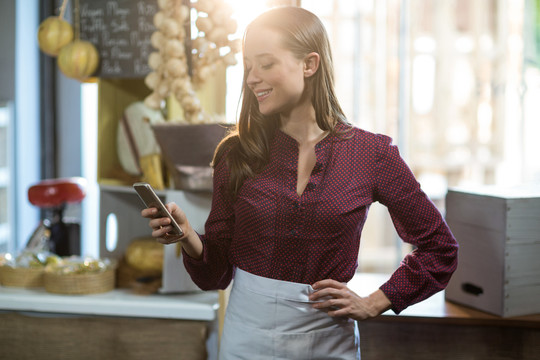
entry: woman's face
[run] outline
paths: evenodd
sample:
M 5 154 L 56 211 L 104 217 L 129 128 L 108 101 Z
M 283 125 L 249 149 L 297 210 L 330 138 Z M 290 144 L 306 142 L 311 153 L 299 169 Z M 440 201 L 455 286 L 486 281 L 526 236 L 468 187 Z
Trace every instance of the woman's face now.
M 247 77 L 247 84 L 257 99 L 260 112 L 265 115 L 291 112 L 300 102 L 304 89 L 304 60 L 296 58 L 292 52 L 283 47 L 280 34 L 273 29 L 262 27 L 253 27 L 246 33 L 244 48 L 244 64 Z

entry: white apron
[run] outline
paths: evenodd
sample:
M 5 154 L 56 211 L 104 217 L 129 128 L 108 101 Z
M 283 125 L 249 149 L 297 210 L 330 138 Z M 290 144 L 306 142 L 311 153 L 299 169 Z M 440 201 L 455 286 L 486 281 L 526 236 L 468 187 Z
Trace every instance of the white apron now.
M 314 290 L 310 285 L 276 280 L 254 275 L 237 268 L 226 313 L 220 349 L 219 360 L 259 360 L 272 359 L 289 360 L 312 359 L 339 359 L 360 360 L 359 335 L 356 321 L 348 318 L 332 318 L 321 310 L 313 309 L 308 297 Z

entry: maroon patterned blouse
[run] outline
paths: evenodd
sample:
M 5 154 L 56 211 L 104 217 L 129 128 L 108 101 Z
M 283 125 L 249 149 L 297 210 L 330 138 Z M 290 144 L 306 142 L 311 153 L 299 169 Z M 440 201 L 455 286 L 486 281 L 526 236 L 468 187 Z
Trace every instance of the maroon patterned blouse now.
M 235 267 L 260 276 L 287 281 L 311 284 L 319 280 L 330 278 L 342 282 L 350 281 L 356 270 L 361 233 L 371 203 L 378 201 L 387 207 L 398 233 L 402 240 L 415 246 L 415 250 L 404 258 L 401 264 L 381 289 L 392 302 L 392 309 L 397 313 L 443 289 L 456 267 L 458 245 L 439 212 L 425 194 L 389 137 L 370 133 L 357 128 L 353 128 L 344 135 L 329 135 L 315 146 L 317 161 L 305 190 L 300 197 L 296 193 L 298 157 L 298 143 L 292 138 L 278 130 L 272 142 L 270 162 L 260 174 L 245 181 L 236 199 L 232 200 L 227 191 L 229 172 L 224 160 L 215 167 L 212 208 L 201 239 L 204 245 L 203 258 L 199 261 L 184 255 L 184 262 L 195 283 L 204 290 L 226 288 L 232 279 Z M 343 130 L 347 127 L 341 124 L 338 129 Z

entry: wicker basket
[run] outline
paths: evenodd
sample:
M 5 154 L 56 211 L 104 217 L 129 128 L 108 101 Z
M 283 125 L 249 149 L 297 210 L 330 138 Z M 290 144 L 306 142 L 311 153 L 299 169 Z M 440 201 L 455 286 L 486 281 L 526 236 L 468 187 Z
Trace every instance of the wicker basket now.
M 0 266 L 0 282 L 3 286 L 10 287 L 19 287 L 26 288 L 39 287 L 43 287 L 44 281 L 44 268 L 15 268 L 8 266 Z
M 115 286 L 115 268 L 110 268 L 102 272 L 98 273 L 78 274 L 57 274 L 49 272 L 45 272 L 44 279 L 44 285 L 47 292 L 58 294 L 79 295 L 102 293 L 113 290 Z

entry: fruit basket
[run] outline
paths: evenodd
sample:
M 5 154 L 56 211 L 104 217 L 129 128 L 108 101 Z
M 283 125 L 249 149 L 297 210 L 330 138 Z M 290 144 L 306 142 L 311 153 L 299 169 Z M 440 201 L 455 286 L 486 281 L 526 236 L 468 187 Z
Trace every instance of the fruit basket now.
M 154 134 L 162 152 L 162 156 L 169 172 L 172 176 L 174 188 L 179 190 L 198 191 L 212 191 L 212 169 L 210 165 L 212 161 L 215 149 L 219 143 L 225 136 L 231 125 L 225 124 L 199 124 L 189 125 L 174 123 L 164 123 L 162 124 L 157 124 L 152 127 Z
M 31 288 L 38 287 L 43 287 L 43 281 L 44 267 L 35 268 L 15 267 L 5 265 L 0 267 L 0 282 L 2 286 L 11 287 Z
M 43 287 L 43 276 L 45 268 L 48 262 L 55 261 L 58 257 L 55 255 L 45 251 L 41 252 L 23 251 L 17 257 L 9 253 L 0 254 L 0 284 L 7 287 L 15 287 L 28 288 Z
M 115 288 L 115 264 L 107 259 L 103 260 L 83 259 L 65 259 L 60 263 L 53 266 L 47 266 L 43 277 L 45 290 L 50 293 L 70 295 L 84 295 L 108 292 Z
M 67 274 L 65 275 L 45 272 L 44 277 L 44 286 L 46 291 L 50 293 L 73 295 L 82 295 L 108 292 L 114 289 L 115 285 L 115 272 L 113 268 L 100 273 L 92 274 Z

